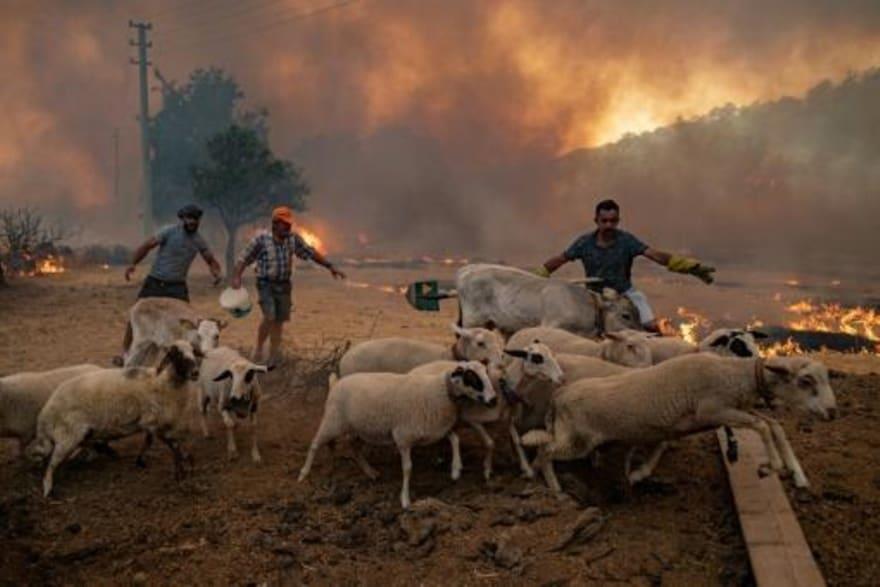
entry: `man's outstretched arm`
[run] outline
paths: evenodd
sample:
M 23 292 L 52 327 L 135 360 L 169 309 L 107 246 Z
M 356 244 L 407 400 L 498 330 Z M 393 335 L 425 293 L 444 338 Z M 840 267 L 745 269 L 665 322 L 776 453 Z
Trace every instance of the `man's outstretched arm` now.
M 548 277 L 559 268 L 570 261 L 566 258 L 564 254 L 560 254 L 549 259 L 542 265 L 538 267 L 535 271 L 536 274 L 543 277 Z
M 674 272 L 693 275 L 697 277 L 707 284 L 711 284 L 714 280 L 715 267 L 702 263 L 696 259 L 672 254 L 649 247 L 642 253 L 648 258 Z
M 214 279 L 214 285 L 219 284 L 222 278 L 222 269 L 219 263 L 209 249 L 205 249 L 200 253 L 208 266 Z
M 331 272 L 334 278 L 343 279 L 347 276 L 343 272 L 339 270 L 325 257 L 319 252 L 315 250 L 312 254 L 311 257 L 314 262 L 324 267 Z
M 144 259 L 151 250 L 159 245 L 158 239 L 154 236 L 149 238 L 134 251 L 131 264 L 125 271 L 125 277 L 126 281 L 130 281 L 131 277 L 135 270 L 137 264 Z

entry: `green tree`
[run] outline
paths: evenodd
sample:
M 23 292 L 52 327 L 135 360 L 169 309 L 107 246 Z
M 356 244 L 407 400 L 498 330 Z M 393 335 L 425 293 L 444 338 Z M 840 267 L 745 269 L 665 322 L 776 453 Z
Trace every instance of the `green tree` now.
M 304 210 L 309 189 L 299 169 L 291 162 L 276 158 L 259 132 L 249 127 L 234 125 L 216 135 L 207 142 L 207 160 L 205 164 L 193 166 L 191 170 L 192 182 L 195 199 L 217 212 L 225 228 L 227 236 L 226 259 L 227 272 L 234 266 L 236 237 L 239 227 L 268 216 L 275 205 L 286 205 L 297 211 Z
M 157 69 L 156 76 L 162 85 L 162 108 L 151 120 L 153 216 L 161 222 L 173 219 L 178 208 L 193 198 L 191 168 L 207 160 L 206 144 L 209 139 L 235 123 L 252 128 L 262 136 L 267 135 L 266 114 L 264 110 L 251 111 L 243 110 L 241 106 L 244 95 L 234 78 L 218 68 L 195 69 L 184 86 L 165 79 Z

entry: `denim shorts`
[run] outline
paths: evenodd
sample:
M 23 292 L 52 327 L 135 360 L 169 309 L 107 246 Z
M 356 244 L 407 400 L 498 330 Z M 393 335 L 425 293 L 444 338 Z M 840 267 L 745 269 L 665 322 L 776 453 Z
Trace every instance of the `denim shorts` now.
M 292 285 L 290 281 L 273 281 L 258 279 L 257 286 L 260 306 L 265 318 L 271 321 L 278 322 L 285 322 L 290 320 L 292 305 Z

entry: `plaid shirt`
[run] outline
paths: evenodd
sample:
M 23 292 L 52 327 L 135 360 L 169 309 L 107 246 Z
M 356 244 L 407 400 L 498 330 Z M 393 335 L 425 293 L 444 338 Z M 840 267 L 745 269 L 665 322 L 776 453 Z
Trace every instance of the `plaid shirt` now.
M 259 279 L 266 279 L 272 281 L 289 281 L 293 271 L 292 254 L 304 260 L 311 260 L 316 252 L 298 234 L 293 233 L 281 243 L 277 242 L 269 232 L 262 232 L 253 238 L 244 249 L 239 259 L 246 266 L 256 261 L 256 274 Z

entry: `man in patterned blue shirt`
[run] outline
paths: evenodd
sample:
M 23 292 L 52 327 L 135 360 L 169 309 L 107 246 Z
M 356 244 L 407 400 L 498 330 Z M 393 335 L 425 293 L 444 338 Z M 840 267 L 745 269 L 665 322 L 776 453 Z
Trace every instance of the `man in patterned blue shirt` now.
M 328 269 L 335 278 L 345 278 L 344 274 L 333 266 L 322 254 L 310 246 L 297 234 L 291 230 L 294 221 L 293 212 L 285 205 L 274 209 L 272 215 L 272 231 L 258 234 L 246 246 L 232 272 L 230 284 L 233 289 L 240 289 L 242 274 L 248 265 L 256 263 L 257 288 L 263 317 L 258 329 L 254 358 L 255 362 L 262 362 L 264 357 L 263 351 L 266 340 L 269 339 L 269 359 L 272 363 L 278 359 L 284 323 L 290 319 L 292 300 L 292 289 L 293 255 L 304 260 L 311 260 Z
M 658 325 L 645 294 L 634 288 L 631 282 L 631 270 L 633 261 L 636 256 L 642 255 L 674 272 L 692 274 L 708 284 L 713 283 L 715 268 L 701 263 L 697 260 L 668 253 L 649 247 L 632 234 L 617 228 L 620 221 L 620 210 L 618 204 L 612 200 L 603 200 L 596 206 L 595 215 L 596 230 L 585 234 L 576 239 L 563 253 L 548 260 L 534 272 L 540 276 L 548 277 L 558 268 L 571 261 L 580 260 L 588 277 L 598 277 L 602 279 L 601 283 L 589 285 L 597 291 L 604 287 L 609 287 L 630 299 L 638 310 L 643 327 L 648 331 L 659 332 Z

